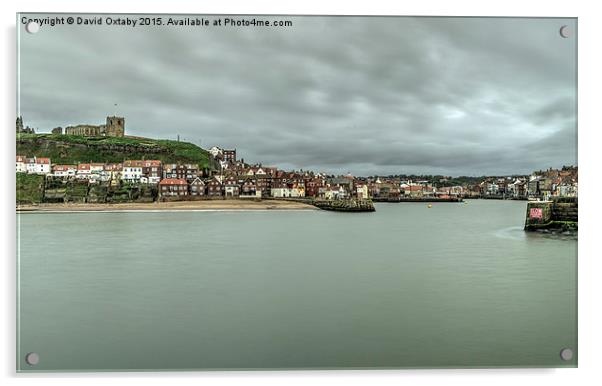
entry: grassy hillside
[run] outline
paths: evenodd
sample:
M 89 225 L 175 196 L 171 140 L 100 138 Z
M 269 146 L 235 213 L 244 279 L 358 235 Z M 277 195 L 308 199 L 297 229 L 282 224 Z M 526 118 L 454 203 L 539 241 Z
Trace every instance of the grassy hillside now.
M 17 134 L 16 149 L 18 155 L 45 157 L 50 157 L 53 164 L 75 164 L 79 162 L 121 162 L 126 159 L 157 159 L 167 163 L 192 163 L 199 164 L 201 168 L 214 168 L 213 161 L 207 151 L 191 143 L 168 140 L 159 140 L 136 137 L 89 137 L 69 135 L 47 134 Z
M 27 204 L 38 203 L 42 202 L 44 187 L 44 176 L 40 175 L 20 173 L 16 173 L 16 199 L 17 203 Z

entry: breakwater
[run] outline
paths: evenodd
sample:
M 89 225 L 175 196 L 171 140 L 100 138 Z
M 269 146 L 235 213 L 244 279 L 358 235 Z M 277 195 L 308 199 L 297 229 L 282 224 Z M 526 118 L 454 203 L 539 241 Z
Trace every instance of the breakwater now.
M 361 199 L 348 199 L 344 200 L 314 200 L 312 204 L 320 209 L 333 211 L 346 212 L 374 212 L 375 208 L 371 200 Z
M 525 225 L 524 229 L 528 231 L 545 230 L 576 231 L 578 228 L 578 199 L 573 197 L 564 197 L 562 198 L 555 198 L 550 201 L 530 201 L 527 205 Z
M 292 201 L 308 204 L 314 206 L 319 209 L 332 211 L 347 212 L 375 212 L 375 207 L 371 199 L 354 199 L 356 198 L 332 200 L 322 199 L 317 199 L 309 197 L 283 198 L 274 198 L 271 197 L 262 199 L 267 200 Z

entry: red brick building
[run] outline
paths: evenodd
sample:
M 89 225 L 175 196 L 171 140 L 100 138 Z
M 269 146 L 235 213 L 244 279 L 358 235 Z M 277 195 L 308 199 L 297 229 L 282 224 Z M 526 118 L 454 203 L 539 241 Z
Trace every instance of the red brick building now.
M 236 163 L 236 149 L 232 149 L 228 150 L 224 149 L 223 152 L 223 159 L 227 162 L 234 164 Z
M 230 176 L 225 180 L 223 185 L 224 189 L 224 195 L 227 197 L 238 197 L 240 194 L 240 186 L 236 177 Z
M 166 178 L 161 180 L 159 184 L 159 192 L 161 196 L 189 196 L 188 187 L 188 182 L 184 179 L 170 178 Z
M 206 194 L 206 184 L 199 178 L 195 178 L 190 184 L 190 195 L 193 196 L 205 196 Z
M 207 184 L 207 195 L 210 197 L 220 197 L 223 195 L 223 191 L 221 182 L 216 178 L 212 178 Z
M 154 184 L 159 183 L 163 175 L 162 166 L 162 162 L 159 160 L 142 160 L 142 176 L 146 177 L 149 183 L 153 183 Z
M 163 178 L 169 178 L 184 179 L 188 181 L 192 181 L 196 178 L 201 176 L 202 173 L 200 171 L 198 165 L 190 164 L 167 164 L 163 166 Z
M 242 183 L 242 187 L 240 195 L 245 196 L 255 196 L 256 194 L 257 187 L 256 183 L 254 179 L 248 178 Z

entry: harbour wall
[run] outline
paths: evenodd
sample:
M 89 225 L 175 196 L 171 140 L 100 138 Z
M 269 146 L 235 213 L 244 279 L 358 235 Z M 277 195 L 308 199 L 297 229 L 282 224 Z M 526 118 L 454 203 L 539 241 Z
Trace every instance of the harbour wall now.
M 371 200 L 363 199 L 348 199 L 344 200 L 314 200 L 313 205 L 320 209 L 333 211 L 346 212 L 374 212 L 375 208 Z
M 525 225 L 525 230 L 532 231 L 544 229 L 577 230 L 578 226 L 578 199 L 574 197 L 564 197 L 562 198 L 555 198 L 550 201 L 530 201 L 527 205 Z
M 329 200 L 323 199 L 315 199 L 310 197 L 288 198 L 273 198 L 263 198 L 269 200 L 277 200 L 301 202 L 311 205 L 323 210 L 343 212 L 374 212 L 375 208 L 372 200 L 368 199 L 354 199 L 356 198 L 346 199 Z

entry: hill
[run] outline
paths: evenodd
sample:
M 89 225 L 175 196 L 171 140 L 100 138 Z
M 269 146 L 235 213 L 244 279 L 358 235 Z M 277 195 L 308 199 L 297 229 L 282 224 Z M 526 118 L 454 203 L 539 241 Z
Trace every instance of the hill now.
M 89 137 L 69 135 L 49 134 L 40 134 L 18 133 L 16 141 L 16 151 L 19 155 L 43 157 L 50 157 L 53 164 L 76 164 L 80 162 L 122 162 L 126 159 L 157 159 L 165 163 L 191 163 L 198 164 L 201 168 L 214 169 L 216 165 L 209 153 L 205 150 L 191 143 L 168 140 L 160 140 L 138 137 Z
M 40 175 L 20 173 L 16 173 L 16 202 L 20 204 L 28 204 L 39 203 L 43 201 L 44 181 L 44 176 Z

